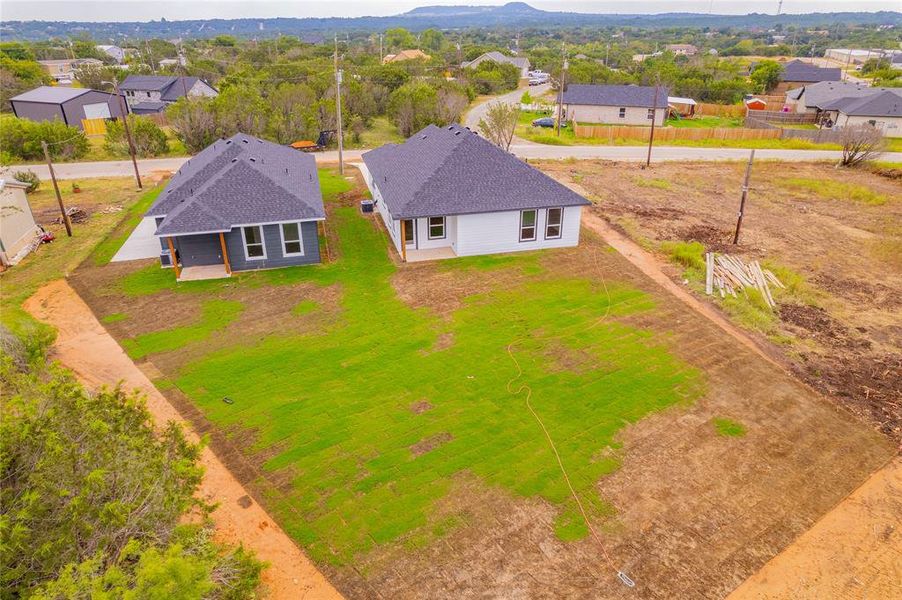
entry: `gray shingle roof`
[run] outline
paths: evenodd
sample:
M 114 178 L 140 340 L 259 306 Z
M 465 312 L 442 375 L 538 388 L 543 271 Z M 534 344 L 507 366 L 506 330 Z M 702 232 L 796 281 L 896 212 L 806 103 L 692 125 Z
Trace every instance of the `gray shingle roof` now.
M 824 68 L 798 60 L 794 60 L 784 64 L 781 78 L 783 81 L 796 82 L 808 82 L 839 81 L 842 79 L 841 68 Z
M 825 110 L 836 110 L 850 116 L 881 117 L 902 117 L 902 95 L 886 90 L 863 97 L 851 97 L 841 98 L 825 106 Z
M 399 219 L 506 211 L 547 207 L 589 205 L 587 200 L 556 181 L 460 125 L 443 128 L 429 125 L 402 144 L 388 144 L 363 154 L 363 159 L 394 218 Z
M 511 64 L 521 69 L 525 67 L 528 68 L 530 64 L 528 58 L 524 57 L 511 57 L 497 51 L 491 51 L 483 54 L 471 61 L 466 61 L 462 63 L 462 67 L 474 67 L 483 61 L 487 60 L 499 63 L 506 63 Z
M 140 75 L 129 75 L 120 85 L 120 89 L 131 91 L 155 91 L 160 92 L 162 101 L 174 101 L 181 97 L 186 95 L 186 91 L 189 91 L 200 78 L 197 77 L 154 76 Z
M 240 225 L 323 219 L 325 215 L 314 156 L 240 133 L 226 140 L 220 140 L 206 148 L 182 166 L 145 215 L 164 218 L 157 229 L 157 235 L 183 235 L 193 233 L 227 231 Z
M 147 113 L 152 112 L 154 113 L 162 111 L 167 106 L 166 102 L 147 101 L 138 103 L 131 106 L 132 112 L 139 113 Z
M 804 101 L 807 108 L 817 108 L 825 110 L 835 102 L 844 98 L 863 98 L 887 91 L 902 96 L 902 88 L 873 88 L 859 83 L 845 82 L 823 82 L 807 85 L 797 90 L 792 90 L 788 96 L 797 99 L 804 97 Z M 791 93 L 797 91 L 796 95 Z
M 570 84 L 563 94 L 563 104 L 654 108 L 655 87 L 651 86 L 621 85 L 604 85 Z M 657 108 L 667 108 L 669 90 L 662 85 L 658 90 L 658 97 Z
M 83 88 L 76 88 L 60 87 L 42 86 L 11 98 L 11 101 L 36 102 L 44 103 L 61 104 L 85 94 L 94 90 Z

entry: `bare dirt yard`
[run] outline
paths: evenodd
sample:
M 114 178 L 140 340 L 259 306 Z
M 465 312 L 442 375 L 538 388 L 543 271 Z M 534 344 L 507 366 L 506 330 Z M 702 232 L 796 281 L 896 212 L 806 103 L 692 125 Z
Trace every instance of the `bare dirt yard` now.
M 696 292 L 703 291 L 692 263 L 704 251 L 728 253 L 769 265 L 790 284 L 776 311 L 766 311 L 752 303 L 715 301 L 739 324 L 760 336 L 763 345 L 807 383 L 897 442 L 902 441 L 902 202 L 902 169 L 883 168 L 877 173 L 862 169 L 838 169 L 828 163 L 787 163 L 759 161 L 754 166 L 739 246 L 731 245 L 745 163 L 663 163 L 641 170 L 638 166 L 597 161 L 544 163 L 541 168 L 564 182 L 583 188 L 596 203 L 591 211 L 664 260 L 671 259 L 670 275 Z
M 198 431 L 209 434 L 214 451 L 347 598 L 722 598 L 783 550 L 894 456 L 893 442 L 825 399 L 656 284 L 596 235 L 585 229 L 580 248 L 512 256 L 402 265 L 389 253 L 380 224 L 331 196 L 329 207 L 330 264 L 239 276 L 224 281 L 175 284 L 169 274 L 147 262 L 108 264 L 87 260 L 69 280 L 114 337 Z M 602 542 L 599 547 L 578 520 L 549 445 L 518 390 L 531 385 L 531 401 L 560 450 Z M 636 581 L 636 589 L 626 588 L 615 576 L 620 568 Z M 558 165 L 560 177 L 577 166 Z

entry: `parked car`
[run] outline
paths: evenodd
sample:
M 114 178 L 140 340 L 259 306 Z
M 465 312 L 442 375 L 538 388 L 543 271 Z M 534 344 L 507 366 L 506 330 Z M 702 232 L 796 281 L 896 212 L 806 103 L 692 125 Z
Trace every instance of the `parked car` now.
M 531 77 L 528 81 L 529 86 L 536 86 L 541 85 L 548 82 L 546 79 L 532 78 Z
M 532 121 L 532 127 L 538 127 L 551 128 L 555 126 L 555 119 L 552 117 L 542 117 Z

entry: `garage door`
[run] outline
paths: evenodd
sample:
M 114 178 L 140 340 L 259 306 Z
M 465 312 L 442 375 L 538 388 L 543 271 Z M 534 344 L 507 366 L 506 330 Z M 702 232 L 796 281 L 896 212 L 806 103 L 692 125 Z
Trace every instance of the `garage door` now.
M 111 118 L 109 106 L 105 101 L 101 103 L 96 103 L 84 105 L 85 119 L 107 119 Z

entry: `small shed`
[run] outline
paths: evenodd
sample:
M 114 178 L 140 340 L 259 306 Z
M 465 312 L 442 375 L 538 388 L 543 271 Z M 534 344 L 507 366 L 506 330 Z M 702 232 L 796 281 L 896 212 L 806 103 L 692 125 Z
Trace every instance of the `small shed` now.
M 9 99 L 13 112 L 18 117 L 38 121 L 48 121 L 59 120 L 66 124 L 84 130 L 83 120 L 118 118 L 122 116 L 122 105 L 115 94 L 91 89 L 42 86 Z
M 748 110 L 766 110 L 767 106 L 767 102 L 765 100 L 755 97 L 746 100 L 745 105 Z
M 669 96 L 668 99 L 668 105 L 671 111 L 684 118 L 692 118 L 695 114 L 697 104 L 695 100 L 690 98 Z
M 14 179 L 0 179 L 0 263 L 4 267 L 14 265 L 32 250 L 32 243 L 42 231 L 36 223 L 26 196 L 27 184 Z

